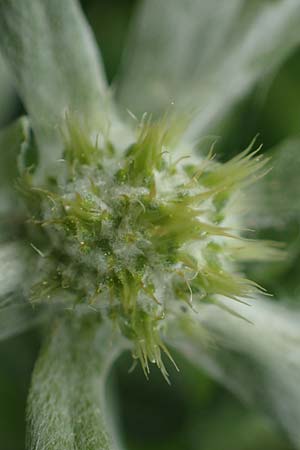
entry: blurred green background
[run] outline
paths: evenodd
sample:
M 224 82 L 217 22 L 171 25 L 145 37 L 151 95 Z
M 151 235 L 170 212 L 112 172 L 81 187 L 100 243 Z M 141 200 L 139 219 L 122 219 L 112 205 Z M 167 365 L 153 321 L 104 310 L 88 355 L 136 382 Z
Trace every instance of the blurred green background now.
M 138 366 L 133 373 L 127 374 L 131 364 L 130 356 L 124 354 L 111 375 L 111 383 L 116 386 L 118 394 L 117 403 L 120 424 L 126 448 L 130 450 L 292 450 L 286 436 L 267 419 L 253 409 L 242 404 L 225 389 L 175 355 L 180 373 L 169 367 L 172 385 L 168 386 L 159 372 L 154 369 L 150 381 L 145 379 Z M 288 137 L 299 133 L 300 102 L 300 48 L 288 59 L 275 76 L 266 79 L 263 85 L 254 88 L 245 100 L 237 105 L 229 118 L 214 131 L 221 137 L 216 148 L 220 157 L 225 160 L 246 146 L 253 137 L 258 133 L 266 151 Z M 25 407 L 31 372 L 40 344 L 41 334 L 37 331 L 0 343 L 0 450 L 23 450 L 25 438 Z M 93 28 L 102 52 L 108 79 L 113 82 L 117 72 L 130 18 L 137 2 L 133 0 L 82 0 L 82 6 Z M 276 284 L 270 280 L 268 288 L 272 292 L 277 292 L 284 284 L 288 292 L 295 290 L 295 274 L 290 266 L 279 274 Z M 21 103 L 16 99 L 13 104 L 1 104 L 0 122 L 2 126 L 23 111 Z M 298 236 L 298 227 L 291 225 L 291 233 Z

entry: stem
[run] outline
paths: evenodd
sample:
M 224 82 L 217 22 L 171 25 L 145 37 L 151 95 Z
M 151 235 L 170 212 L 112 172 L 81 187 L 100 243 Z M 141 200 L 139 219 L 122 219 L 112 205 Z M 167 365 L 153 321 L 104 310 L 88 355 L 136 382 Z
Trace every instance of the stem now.
M 106 411 L 104 392 L 106 376 L 110 366 L 121 350 L 121 344 L 114 341 L 111 331 L 103 324 L 99 324 L 94 317 L 90 317 L 74 324 L 65 319 L 57 321 L 42 349 L 33 374 L 32 383 L 28 401 L 28 449 L 36 450 L 112 450 L 116 448 L 108 431 L 105 417 Z

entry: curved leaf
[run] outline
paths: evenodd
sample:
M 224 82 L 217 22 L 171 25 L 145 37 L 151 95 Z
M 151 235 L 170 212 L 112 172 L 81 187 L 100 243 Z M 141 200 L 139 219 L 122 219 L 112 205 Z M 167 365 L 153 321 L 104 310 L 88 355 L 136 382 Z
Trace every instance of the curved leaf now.
M 176 324 L 177 331 L 173 335 L 170 343 L 195 365 L 202 368 L 218 381 L 226 386 L 245 401 L 260 409 L 276 420 L 289 435 L 296 447 L 300 449 L 300 433 L 299 429 L 300 417 L 300 333 L 299 329 L 300 311 L 269 301 L 258 299 L 249 306 L 224 301 L 224 307 L 230 307 L 236 313 L 248 320 L 248 322 L 214 306 L 203 307 L 199 312 L 194 329 L 189 326 L 185 326 L 183 334 L 177 335 L 181 325 Z
M 0 22 L 1 34 L 0 49 L 5 57 L 11 70 L 15 84 L 31 118 L 38 142 L 44 153 L 42 162 L 45 167 L 49 161 L 53 161 L 60 156 L 61 147 L 59 143 L 57 126 L 59 126 L 66 109 L 79 112 L 88 123 L 99 120 L 99 114 L 106 109 L 104 97 L 106 86 L 100 61 L 90 29 L 83 16 L 76 0 L 8 0 L 0 2 Z
M 147 112 L 159 114 L 170 108 L 171 102 L 175 102 L 175 108 L 194 113 L 194 119 L 191 124 L 189 131 L 191 137 L 197 137 L 204 133 L 207 128 L 226 115 L 232 104 L 246 93 L 253 85 L 282 62 L 300 41 L 300 4 L 298 0 L 271 1 L 265 0 L 252 1 L 244 0 L 233 0 L 222 2 L 214 0 L 144 0 L 139 8 L 133 27 L 124 61 L 122 75 L 119 86 L 119 98 L 121 103 L 136 114 Z

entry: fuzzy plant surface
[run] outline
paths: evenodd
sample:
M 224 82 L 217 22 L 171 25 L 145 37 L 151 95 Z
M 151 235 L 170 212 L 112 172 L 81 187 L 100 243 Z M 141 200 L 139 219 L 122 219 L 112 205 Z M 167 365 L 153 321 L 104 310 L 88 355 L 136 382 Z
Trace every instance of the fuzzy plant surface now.
M 1 212 L 0 338 L 6 338 L 38 324 L 44 329 L 44 343 L 33 372 L 27 410 L 28 450 L 109 450 L 121 448 L 121 439 L 114 426 L 113 412 L 107 403 L 105 384 L 111 365 L 123 351 L 131 351 L 134 366 L 140 364 L 146 377 L 151 379 L 150 369 L 156 364 L 167 382 L 171 379 L 164 362 L 168 359 L 178 369 L 173 353 L 174 348 L 246 400 L 257 404 L 286 430 L 296 447 L 300 448 L 299 422 L 300 418 L 298 381 L 300 377 L 298 312 L 289 310 L 267 299 L 265 289 L 244 275 L 241 262 L 274 260 L 284 256 L 276 243 L 249 238 L 248 223 L 261 228 L 270 220 L 278 219 L 285 206 L 284 192 L 274 192 L 273 186 L 282 180 L 281 172 L 268 175 L 270 164 L 255 139 L 231 160 L 220 163 L 212 146 L 209 152 L 202 150 L 201 141 L 217 123 L 228 115 L 235 102 L 280 65 L 299 43 L 300 6 L 298 1 L 262 2 L 187 0 L 145 0 L 139 5 L 114 91 L 109 88 L 91 31 L 76 0 L 0 0 L 1 52 L 27 114 L 0 132 L 1 182 Z M 257 370 L 258 384 L 250 382 L 246 367 L 235 357 L 244 354 Z M 264 177 L 275 177 L 275 183 L 257 182 Z M 276 390 L 285 396 L 286 404 L 279 403 Z M 282 167 L 287 170 L 289 163 L 283 160 Z

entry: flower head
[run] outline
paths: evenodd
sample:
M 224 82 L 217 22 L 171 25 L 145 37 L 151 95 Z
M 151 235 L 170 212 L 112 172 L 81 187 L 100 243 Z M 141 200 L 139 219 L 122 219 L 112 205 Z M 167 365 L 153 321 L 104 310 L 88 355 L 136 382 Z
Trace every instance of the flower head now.
M 149 374 L 149 361 L 157 364 L 167 378 L 167 373 L 161 358 L 161 350 L 171 357 L 163 342 L 161 335 L 170 318 L 186 310 L 186 306 L 196 309 L 200 301 L 216 301 L 219 294 L 236 300 L 250 297 L 259 287 L 236 272 L 233 261 L 238 242 L 239 250 L 251 247 L 253 242 L 242 239 L 237 230 L 223 224 L 238 222 L 228 207 L 241 185 L 251 182 L 264 170 L 267 160 L 256 156 L 258 150 L 252 151 L 252 145 L 237 157 L 225 164 L 215 162 L 211 153 L 205 158 L 199 156 L 181 140 L 181 122 L 169 116 L 155 123 L 144 117 L 136 132 L 136 139 L 123 153 L 117 150 L 109 138 L 98 134 L 95 139 L 91 138 L 76 118 L 68 116 L 64 126 L 64 151 L 58 172 L 52 174 L 42 186 L 33 185 L 28 170 L 24 171 L 22 185 L 25 189 L 29 215 L 28 231 L 34 248 L 39 250 L 35 258 L 36 269 L 28 279 L 27 290 L 32 302 L 53 302 L 63 298 L 63 304 L 75 309 L 79 305 L 86 305 L 99 312 L 104 319 L 110 319 L 133 344 L 133 356 L 140 359 L 145 375 Z

